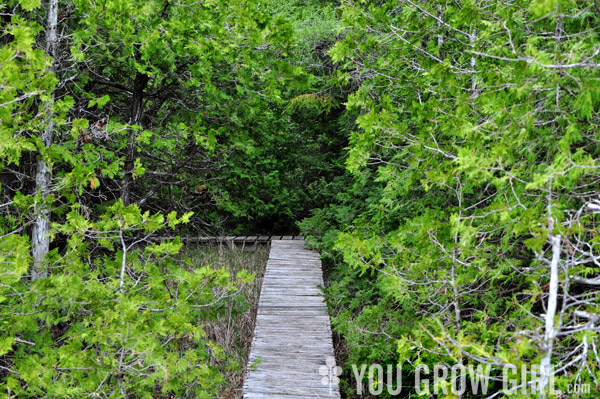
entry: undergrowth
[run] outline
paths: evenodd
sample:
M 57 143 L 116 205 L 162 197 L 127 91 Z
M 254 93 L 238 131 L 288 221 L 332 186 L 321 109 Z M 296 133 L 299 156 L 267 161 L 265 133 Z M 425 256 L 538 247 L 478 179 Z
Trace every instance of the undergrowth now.
M 210 361 L 212 366 L 217 367 L 224 378 L 224 385 L 218 398 L 229 399 L 235 399 L 242 398 L 242 387 L 254 329 L 260 292 L 266 264 L 269 254 L 269 246 L 260 246 L 254 251 L 243 250 L 239 248 L 230 248 L 222 246 L 207 246 L 189 245 L 184 248 L 179 256 L 179 260 L 194 268 L 208 265 L 215 269 L 225 269 L 229 274 L 238 291 L 230 292 L 223 288 L 218 288 L 222 292 L 215 292 L 218 301 L 207 310 L 213 314 L 202 323 L 206 335 L 205 339 L 215 344 Z M 245 277 L 247 272 L 255 277 L 251 280 Z

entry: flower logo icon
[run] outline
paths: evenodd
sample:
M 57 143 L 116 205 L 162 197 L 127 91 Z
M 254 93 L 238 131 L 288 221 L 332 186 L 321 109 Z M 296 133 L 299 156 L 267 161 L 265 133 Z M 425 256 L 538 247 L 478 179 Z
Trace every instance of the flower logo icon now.
M 319 369 L 319 374 L 322 376 L 321 381 L 323 385 L 329 384 L 330 392 L 331 394 L 333 385 L 337 385 L 340 381 L 338 377 L 342 374 L 342 368 L 336 365 L 334 357 L 328 357 L 326 360 L 326 365 L 321 366 Z

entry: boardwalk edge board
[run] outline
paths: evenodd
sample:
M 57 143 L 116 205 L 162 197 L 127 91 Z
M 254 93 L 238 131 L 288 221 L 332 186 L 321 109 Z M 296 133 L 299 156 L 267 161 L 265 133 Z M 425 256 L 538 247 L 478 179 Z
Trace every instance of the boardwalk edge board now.
M 235 246 L 240 247 L 238 246 L 246 247 L 251 249 L 255 248 L 256 244 L 267 244 L 274 240 L 296 241 L 300 241 L 304 242 L 304 236 L 264 236 L 252 235 L 250 236 L 212 236 L 200 237 L 196 236 L 190 237 L 179 237 L 182 243 L 207 244 L 218 244 L 232 247 Z M 175 237 L 154 237 L 149 240 L 160 242 L 172 240 Z

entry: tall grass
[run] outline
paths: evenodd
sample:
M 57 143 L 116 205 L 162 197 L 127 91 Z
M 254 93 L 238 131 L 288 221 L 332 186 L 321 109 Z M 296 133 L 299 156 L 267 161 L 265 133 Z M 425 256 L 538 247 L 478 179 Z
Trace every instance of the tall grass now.
M 207 335 L 206 339 L 219 347 L 214 349 L 210 361 L 211 365 L 217 367 L 225 378 L 225 383 L 219 398 L 228 399 L 235 399 L 242 398 L 242 387 L 254 329 L 261 286 L 270 249 L 266 246 L 260 246 L 254 251 L 245 251 L 239 248 L 230 248 L 218 245 L 187 245 L 180 255 L 182 261 L 186 261 L 191 267 L 201 267 L 209 265 L 217 270 L 223 268 L 228 271 L 237 288 L 236 293 L 223 292 L 216 295 L 222 298 L 206 311 L 211 314 L 202 324 Z M 236 274 L 243 270 L 256 275 L 252 283 L 246 283 L 236 278 Z

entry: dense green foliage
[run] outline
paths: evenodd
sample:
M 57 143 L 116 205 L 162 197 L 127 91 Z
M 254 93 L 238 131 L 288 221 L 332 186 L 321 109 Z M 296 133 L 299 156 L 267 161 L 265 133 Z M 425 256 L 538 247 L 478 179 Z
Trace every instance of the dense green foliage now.
M 347 165 L 354 181 L 331 203 L 302 224 L 305 232 L 323 235 L 321 246 L 337 260 L 328 294 L 336 313 L 333 324 L 347 344 L 347 390 L 354 384 L 349 370 L 352 363 L 402 364 L 407 376 L 420 364 L 489 364 L 500 373 L 503 365 L 555 365 L 557 388 L 565 390 L 569 384 L 588 383 L 598 387 L 599 359 L 592 352 L 599 341 L 594 319 L 598 311 L 598 272 L 597 231 L 599 95 L 597 9 L 588 2 L 562 1 L 469 2 L 465 3 L 396 1 L 343 3 L 343 38 L 329 52 L 340 67 L 339 80 L 360 86 L 347 102 L 348 111 L 359 113 L 351 135 Z M 413 385 L 402 394 L 415 394 Z
M 339 358 L 345 362 L 344 389 L 351 396 L 357 386 L 351 364 L 401 364 L 408 382 L 419 364 L 489 364 L 497 376 L 504 366 L 540 365 L 544 379 L 553 375 L 560 390 L 582 382 L 598 386 L 599 257 L 598 252 L 600 56 L 600 10 L 595 2 L 568 0 L 465 1 L 461 2 L 396 0 L 345 2 L 298 0 L 283 5 L 273 1 L 102 1 L 10 0 L 0 5 L 0 360 L 0 397 L 214 397 L 222 388 L 221 369 L 211 362 L 221 351 L 203 327 L 222 319 L 219 300 L 251 281 L 251 275 L 173 261 L 181 246 L 176 235 L 303 233 L 318 247 L 330 268 L 326 296 L 333 312 L 334 329 L 343 343 Z M 417 395 L 409 382 L 402 396 Z M 153 241 L 156 236 L 172 236 L 174 240 Z M 542 390 L 522 397 L 544 396 Z
M 178 240 L 153 243 L 152 235 L 174 235 L 186 228 L 197 234 L 214 233 L 227 217 L 247 222 L 247 229 L 255 228 L 257 219 L 288 213 L 300 199 L 281 196 L 286 201 L 274 208 L 270 197 L 285 190 L 276 165 L 278 155 L 285 159 L 286 153 L 269 155 L 260 142 L 269 141 L 269 148 L 287 146 L 270 123 L 277 118 L 269 108 L 283 107 L 281 90 L 293 90 L 308 80 L 304 71 L 288 61 L 293 43 L 292 25 L 284 19 L 261 11 L 265 4 L 254 2 L 184 2 L 142 1 L 62 2 L 10 1 L 1 5 L 2 21 L 0 27 L 0 146 L 2 197 L 0 220 L 0 262 L 0 397 L 215 397 L 224 387 L 220 373 L 224 367 L 241 367 L 233 362 L 216 367 L 210 359 L 223 356 L 222 351 L 205 332 L 205 326 L 224 317 L 222 299 L 237 295 L 238 287 L 251 281 L 254 275 L 242 272 L 233 278 L 227 270 L 174 262 L 173 255 L 182 247 Z M 34 242 L 35 229 L 51 241 L 48 248 Z M 43 257 L 40 264 L 31 259 L 37 248 Z

